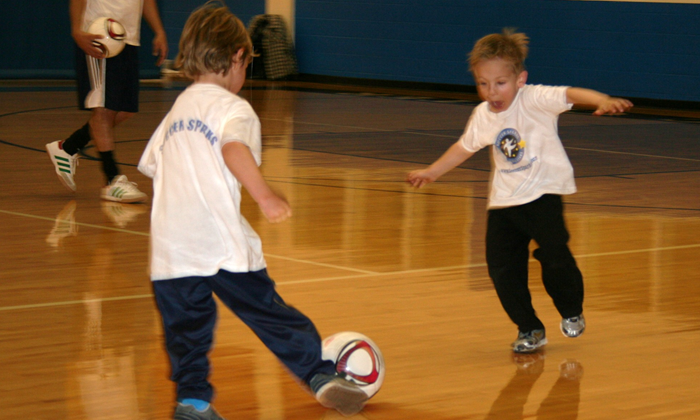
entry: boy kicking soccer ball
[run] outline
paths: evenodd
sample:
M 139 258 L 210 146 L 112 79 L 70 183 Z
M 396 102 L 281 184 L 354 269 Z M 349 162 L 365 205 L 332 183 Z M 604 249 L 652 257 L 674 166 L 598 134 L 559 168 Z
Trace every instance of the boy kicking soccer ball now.
M 177 385 L 176 420 L 223 419 L 212 407 L 213 388 L 208 379 L 210 367 L 208 354 L 212 346 L 217 313 L 213 293 L 244 322 L 294 375 L 309 388 L 319 402 L 346 415 L 355 414 L 363 408 L 368 397 L 357 385 L 337 375 L 333 362 L 322 360 L 321 339 L 312 321 L 300 312 L 285 303 L 275 290 L 275 284 L 268 276 L 259 237 L 240 213 L 241 186 L 245 187 L 270 222 L 280 222 L 291 216 L 289 203 L 269 188 L 258 167 L 261 162 L 261 135 L 259 119 L 248 102 L 237 96 L 245 81 L 247 67 L 253 57 L 253 47 L 244 25 L 224 6 L 209 2 L 192 13 L 184 27 L 176 63 L 195 82 L 182 92 L 151 138 L 139 163 L 139 170 L 153 179 L 154 192 L 151 229 L 151 275 L 156 301 L 163 321 L 166 348 L 172 365 L 172 379 Z

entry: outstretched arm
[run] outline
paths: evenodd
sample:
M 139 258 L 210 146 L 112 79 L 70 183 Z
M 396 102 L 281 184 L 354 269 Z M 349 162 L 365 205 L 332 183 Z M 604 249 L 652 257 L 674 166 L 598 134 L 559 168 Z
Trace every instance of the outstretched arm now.
M 245 144 L 236 141 L 227 143 L 223 146 L 222 151 L 224 161 L 227 167 L 241 184 L 244 186 L 251 196 L 258 204 L 266 218 L 273 223 L 281 222 L 290 217 L 292 213 L 289 205 L 285 198 L 275 193 L 268 185 L 264 179 L 258 167 L 250 150 Z
M 414 187 L 419 188 L 429 183 L 433 182 L 443 175 L 456 167 L 475 154 L 467 151 L 461 144 L 459 140 L 451 146 L 442 156 L 427 168 L 413 171 L 409 173 L 406 180 Z
M 634 105 L 629 100 L 621 98 L 615 98 L 594 90 L 589 89 L 572 87 L 567 89 L 567 102 L 572 104 L 587 105 L 596 107 L 596 111 L 594 111 L 593 115 L 613 114 L 622 113 L 630 109 Z

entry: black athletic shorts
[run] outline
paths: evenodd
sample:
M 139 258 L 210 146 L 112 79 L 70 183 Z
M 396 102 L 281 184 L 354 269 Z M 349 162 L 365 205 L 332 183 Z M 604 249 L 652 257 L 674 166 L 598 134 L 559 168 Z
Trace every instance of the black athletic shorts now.
M 78 105 L 81 110 L 90 109 L 97 107 L 104 107 L 111 110 L 137 113 L 138 109 L 139 93 L 139 71 L 138 46 L 126 45 L 122 52 L 117 56 L 106 59 L 96 59 L 87 55 L 76 44 L 76 73 L 78 88 Z

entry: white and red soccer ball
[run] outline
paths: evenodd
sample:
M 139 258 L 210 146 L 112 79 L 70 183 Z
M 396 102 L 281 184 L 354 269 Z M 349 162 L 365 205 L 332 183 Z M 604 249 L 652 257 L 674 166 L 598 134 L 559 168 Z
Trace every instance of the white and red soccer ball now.
M 378 392 L 382 385 L 385 374 L 385 366 L 383 356 L 377 345 L 366 336 L 360 333 L 347 331 L 337 333 L 326 338 L 322 343 L 322 359 L 334 362 L 336 366 L 336 371 L 347 379 L 357 384 L 370 398 Z
M 102 50 L 107 58 L 113 57 L 119 54 L 124 48 L 125 44 L 124 40 L 126 36 L 126 31 L 122 24 L 112 18 L 102 17 L 92 22 L 87 31 L 89 33 L 102 35 L 102 38 L 93 40 L 93 44 Z

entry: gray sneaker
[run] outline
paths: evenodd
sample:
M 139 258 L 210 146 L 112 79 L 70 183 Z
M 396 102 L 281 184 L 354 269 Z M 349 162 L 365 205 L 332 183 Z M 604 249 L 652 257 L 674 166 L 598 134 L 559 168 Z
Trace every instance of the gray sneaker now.
M 194 406 L 187 404 L 178 403 L 174 415 L 174 420 L 226 420 L 218 414 L 213 408 L 211 403 L 205 411 L 198 411 Z
M 336 410 L 345 416 L 350 416 L 360 412 L 369 398 L 359 387 L 358 385 L 345 379 L 338 375 L 319 374 L 313 376 L 309 384 L 309 386 L 318 402 L 325 407 L 332 408 Z
M 580 336 L 584 332 L 586 325 L 585 320 L 583 314 L 579 315 L 580 316 L 569 318 L 563 318 L 560 325 L 561 330 L 564 336 L 568 337 L 573 338 Z
M 548 343 L 545 333 L 545 330 L 541 329 L 525 332 L 519 332 L 516 341 L 512 343 L 512 348 L 515 353 L 533 353 Z
M 577 360 L 567 359 L 562 362 L 559 367 L 560 377 L 561 378 L 574 381 L 577 381 L 581 379 L 583 375 L 583 366 Z

